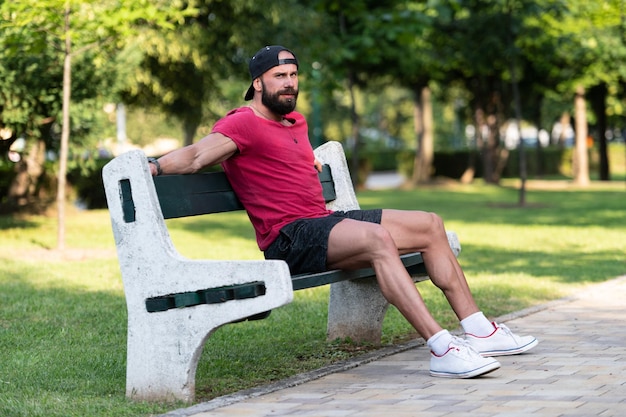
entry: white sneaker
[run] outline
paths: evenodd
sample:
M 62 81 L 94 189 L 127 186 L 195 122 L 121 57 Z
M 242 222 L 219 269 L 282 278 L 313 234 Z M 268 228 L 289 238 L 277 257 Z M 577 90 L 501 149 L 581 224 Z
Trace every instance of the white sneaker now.
M 451 378 L 470 378 L 486 374 L 500 368 L 500 363 L 496 360 L 492 358 L 486 358 L 482 356 L 464 340 L 458 337 L 454 337 L 450 343 L 448 351 L 440 356 L 431 351 L 430 372 L 431 376 Z
M 507 326 L 493 322 L 494 328 L 493 334 L 483 337 L 476 336 L 468 333 L 465 334 L 465 340 L 477 351 L 483 356 L 501 356 L 518 354 L 530 350 L 538 344 L 538 340 L 532 336 L 516 336 Z

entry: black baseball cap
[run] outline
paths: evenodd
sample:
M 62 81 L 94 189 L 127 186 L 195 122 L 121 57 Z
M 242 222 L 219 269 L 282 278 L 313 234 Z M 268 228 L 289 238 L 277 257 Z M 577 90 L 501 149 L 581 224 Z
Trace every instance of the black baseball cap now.
M 279 45 L 273 45 L 271 46 L 266 46 L 257 51 L 251 59 L 249 63 L 249 70 L 252 81 L 259 77 L 268 70 L 276 66 L 286 64 L 294 64 L 298 67 L 298 62 L 294 53 L 289 49 Z M 254 89 L 252 84 L 251 84 L 245 95 L 245 100 L 251 100 L 254 95 Z M 278 56 L 281 51 L 286 51 L 292 54 L 295 58 L 283 59 L 279 59 Z

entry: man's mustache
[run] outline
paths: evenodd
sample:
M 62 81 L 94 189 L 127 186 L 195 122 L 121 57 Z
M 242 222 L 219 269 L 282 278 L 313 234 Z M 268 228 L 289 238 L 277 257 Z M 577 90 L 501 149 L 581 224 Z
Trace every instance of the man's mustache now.
M 287 88 L 285 89 L 280 91 L 279 94 L 282 95 L 288 94 L 291 95 L 297 95 L 299 91 L 293 88 Z

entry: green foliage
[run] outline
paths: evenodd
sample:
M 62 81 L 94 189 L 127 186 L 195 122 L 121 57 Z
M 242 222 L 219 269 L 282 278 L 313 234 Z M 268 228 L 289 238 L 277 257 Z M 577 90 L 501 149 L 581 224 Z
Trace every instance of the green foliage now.
M 241 102 L 248 82 L 247 59 L 263 45 L 280 43 L 305 45 L 307 32 L 313 32 L 314 19 L 306 21 L 303 17 L 309 11 L 296 8 L 297 1 L 279 2 L 263 0 L 228 2 L 220 0 L 205 0 L 197 2 L 197 12 L 178 25 L 176 31 L 164 33 L 156 29 L 148 29 L 139 37 L 127 44 L 124 54 L 130 55 L 132 51 L 143 50 L 141 56 L 133 55 L 138 61 L 126 85 L 121 88 L 121 98 L 132 105 L 158 109 L 178 119 L 182 124 L 186 143 L 190 143 L 201 123 L 212 123 L 223 114 L 224 101 L 228 100 L 231 106 Z M 229 82 L 235 78 L 240 82 L 236 96 L 226 91 Z M 297 54 L 305 56 L 307 48 L 303 47 Z
M 0 68 L 2 72 L 0 79 L 0 125 L 5 128 L 9 128 L 14 131 L 15 136 L 25 134 L 29 136 L 39 137 L 41 132 L 39 127 L 42 119 L 51 115 L 56 115 L 60 110 L 60 95 L 62 79 L 62 67 L 56 59 L 56 54 L 53 49 L 44 47 L 48 37 L 45 33 L 35 32 L 32 37 L 28 37 L 30 27 L 11 26 L 7 24 L 8 15 L 2 13 L 2 27 L 0 33 Z
M 138 27 L 149 26 L 162 29 L 173 28 L 173 24 L 194 10 L 191 6 L 181 11 L 182 2 L 170 4 L 145 0 L 132 2 L 82 0 L 78 1 L 50 0 L 35 2 L 17 0 L 0 4 L 0 62 L 2 62 L 0 82 L 0 127 L 11 129 L 15 135 L 25 135 L 25 139 L 41 137 L 41 126 L 60 120 L 63 59 L 65 54 L 72 54 L 74 69 L 72 83 L 73 114 L 71 123 L 77 143 L 88 138 L 97 126 L 95 114 L 101 114 L 103 104 L 115 95 L 113 87 L 116 83 L 115 55 L 122 42 L 136 34 Z M 71 27 L 71 32 L 64 32 L 64 20 L 66 4 L 69 8 L 67 14 Z M 43 138 L 48 140 L 48 146 L 54 149 L 59 145 L 52 138 Z M 66 48 L 66 35 L 71 37 L 70 50 Z
M 93 155 L 97 142 L 114 134 L 114 126 L 102 111 L 103 105 L 122 101 L 132 105 L 131 111 L 161 112 L 181 133 L 176 136 L 189 141 L 209 132 L 213 123 L 231 108 L 242 104 L 242 96 L 249 82 L 246 63 L 251 54 L 264 44 L 282 43 L 296 51 L 300 60 L 301 94 L 299 109 L 309 117 L 311 136 L 343 141 L 353 136 L 351 100 L 345 88 L 354 82 L 355 110 L 361 127 L 401 141 L 412 150 L 420 126 L 414 126 L 413 109 L 418 89 L 429 84 L 435 100 L 435 150 L 446 150 L 465 146 L 463 127 L 472 122 L 479 107 L 494 117 L 498 123 L 511 116 L 511 59 L 516 58 L 524 118 L 548 130 L 560 114 L 571 109 L 572 86 L 580 82 L 589 87 L 605 82 L 607 89 L 607 113 L 610 126 L 624 127 L 626 107 L 624 96 L 626 37 L 621 0 L 591 2 L 580 0 L 423 1 L 267 0 L 202 0 L 169 2 L 142 0 L 134 2 L 71 0 L 72 56 L 71 158 Z M 63 42 L 63 12 L 66 2 L 59 0 L 28 1 L 17 0 L 0 3 L 0 128 L 10 128 L 13 138 L 0 142 L 0 151 L 3 155 L 15 138 L 44 139 L 49 150 L 59 147 Z M 149 127 L 129 132 L 129 137 L 144 145 L 156 136 Z M 364 133 L 365 148 L 386 146 L 368 141 Z M 598 119 L 591 113 L 591 123 Z

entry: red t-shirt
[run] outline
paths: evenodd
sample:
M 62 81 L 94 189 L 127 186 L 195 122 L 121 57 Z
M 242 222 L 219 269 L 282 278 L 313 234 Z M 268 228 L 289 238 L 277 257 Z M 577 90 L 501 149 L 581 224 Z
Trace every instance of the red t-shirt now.
M 224 169 L 238 197 L 246 209 L 255 231 L 259 248 L 263 251 L 274 241 L 282 227 L 298 219 L 323 217 L 331 212 L 326 209 L 317 171 L 314 166 L 314 155 L 308 136 L 308 127 L 305 119 L 300 113 L 292 112 L 284 117 L 296 122 L 292 125 L 286 126 L 279 122 L 257 117 L 249 107 L 241 107 L 230 112 L 215 124 L 212 131 L 221 133 L 234 141 L 238 149 L 237 153 L 222 163 Z

